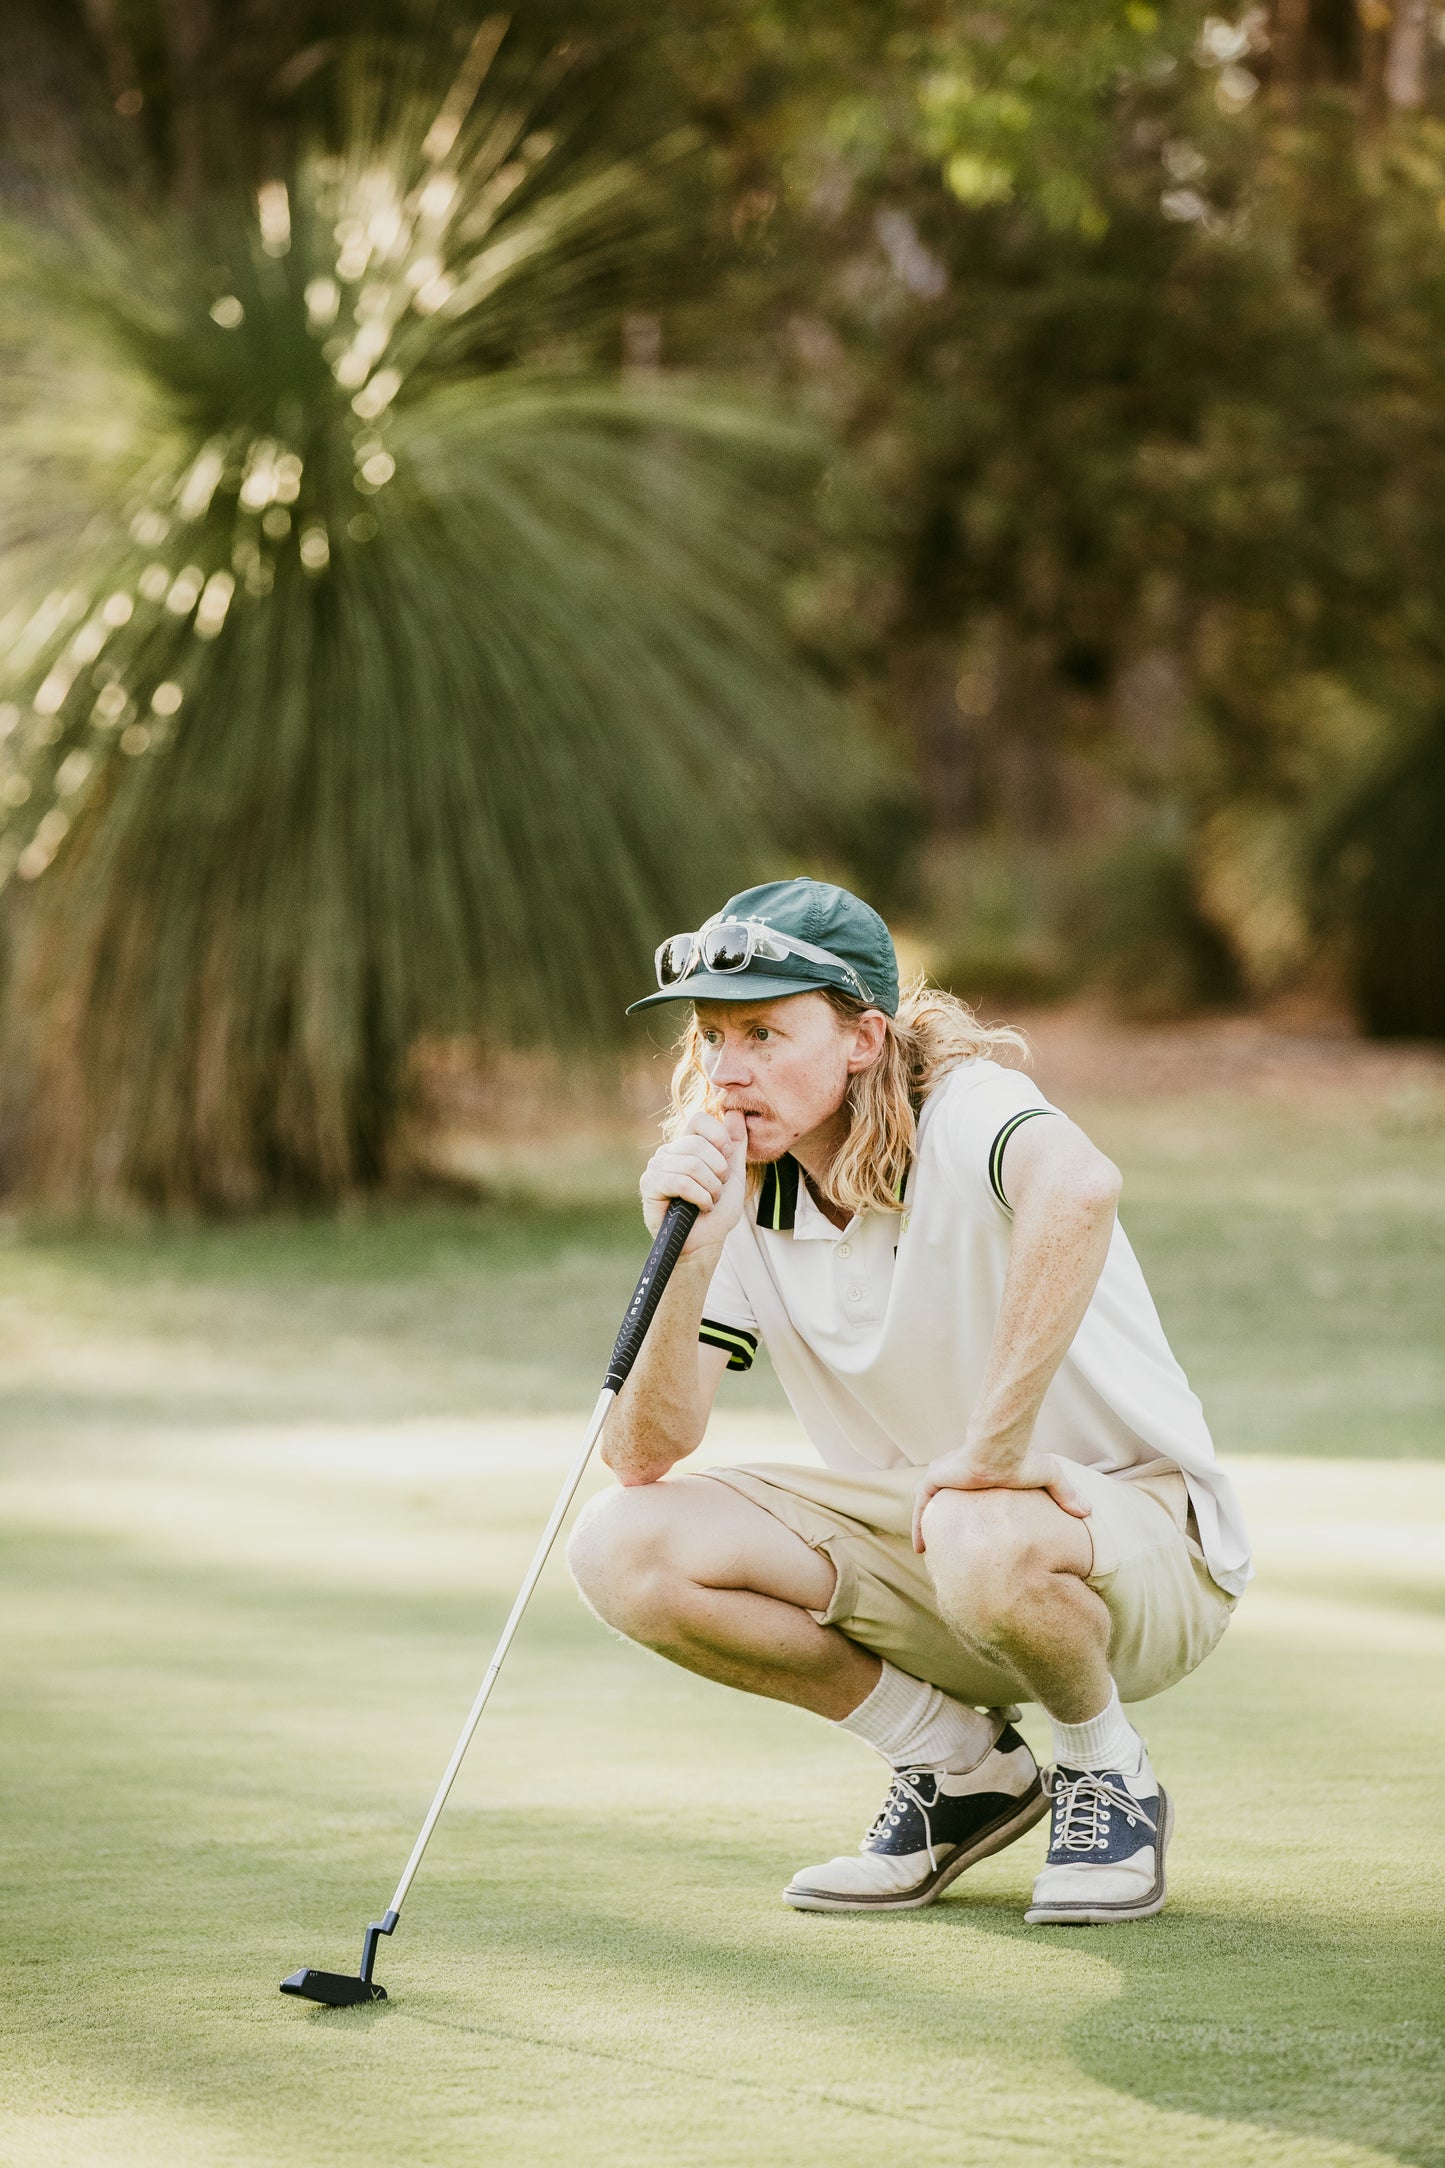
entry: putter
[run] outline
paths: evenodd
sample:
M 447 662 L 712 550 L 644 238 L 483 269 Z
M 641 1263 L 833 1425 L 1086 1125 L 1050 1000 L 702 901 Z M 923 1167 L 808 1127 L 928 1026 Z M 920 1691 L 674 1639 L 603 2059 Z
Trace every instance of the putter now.
M 359 1974 L 338 1974 L 303 1966 L 280 1983 L 281 1992 L 335 2007 L 387 2000 L 386 1989 L 372 1978 L 379 1939 L 394 1932 L 405 1900 L 515 1634 L 617 1396 L 634 1363 L 699 1209 L 676 1198 L 669 1206 L 625 1314 L 599 1396 L 577 1456 L 549 1518 L 456 1745 L 386 1913 L 365 1930 Z

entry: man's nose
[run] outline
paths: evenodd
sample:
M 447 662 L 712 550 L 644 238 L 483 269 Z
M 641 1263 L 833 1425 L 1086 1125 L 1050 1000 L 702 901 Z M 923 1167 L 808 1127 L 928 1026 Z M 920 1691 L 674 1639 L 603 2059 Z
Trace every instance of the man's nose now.
M 710 1069 L 710 1080 L 717 1089 L 742 1088 L 751 1081 L 751 1069 L 743 1049 L 724 1046 L 716 1054 Z

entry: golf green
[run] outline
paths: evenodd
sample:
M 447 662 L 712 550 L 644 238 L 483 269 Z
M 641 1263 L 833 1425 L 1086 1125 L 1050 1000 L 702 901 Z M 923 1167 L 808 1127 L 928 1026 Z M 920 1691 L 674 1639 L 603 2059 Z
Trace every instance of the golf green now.
M 565 1463 L 640 1242 L 630 1217 L 608 1206 L 399 1213 L 343 1225 L 111 1236 L 18 1235 L 0 1254 L 0 1374 L 8 1410 L 0 1472 L 5 1909 L 0 2161 L 19 2164 L 287 2163 L 758 2164 L 1315 2164 L 1444 2163 L 1445 1466 L 1417 1456 L 1440 1446 L 1440 1138 L 1386 1140 L 1344 1181 L 1331 1130 L 1294 1163 L 1229 1115 L 1245 1145 L 1222 1175 L 1172 1178 L 1164 1143 L 1135 1137 L 1136 1231 L 1180 1351 L 1224 1398 L 1263 1570 L 1218 1654 L 1140 1719 L 1179 1808 L 1168 1911 L 1119 1930 L 1026 1929 L 1021 1916 L 1042 1832 L 964 1878 L 935 1910 L 886 1921 L 794 1915 L 778 1902 L 789 1869 L 855 1843 L 880 1794 L 880 1765 L 816 1720 L 713 1690 L 612 1639 L 583 1609 L 554 1561 L 379 1974 L 387 2004 L 332 2013 L 278 1995 L 279 1978 L 301 1964 L 354 1969 L 365 1924 L 383 1909 Z M 802 1452 L 764 1376 L 733 1396 L 708 1449 L 720 1458 Z

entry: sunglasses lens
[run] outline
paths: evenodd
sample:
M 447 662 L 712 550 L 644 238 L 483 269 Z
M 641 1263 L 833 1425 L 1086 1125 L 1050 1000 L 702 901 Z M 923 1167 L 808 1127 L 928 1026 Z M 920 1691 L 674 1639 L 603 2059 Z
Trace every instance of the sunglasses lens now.
M 746 965 L 752 952 L 747 928 L 742 925 L 724 924 L 709 929 L 704 937 L 703 948 L 704 961 L 710 970 L 724 973 L 741 971 Z
M 657 975 L 660 986 L 666 987 L 675 983 L 685 974 L 693 952 L 694 937 L 689 933 L 672 937 L 662 944 L 657 953 Z

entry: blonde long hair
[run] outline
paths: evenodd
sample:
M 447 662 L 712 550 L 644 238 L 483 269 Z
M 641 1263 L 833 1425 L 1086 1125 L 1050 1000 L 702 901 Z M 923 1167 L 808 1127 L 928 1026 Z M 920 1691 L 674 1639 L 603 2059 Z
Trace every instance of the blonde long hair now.
M 1008 1026 L 985 1026 L 962 1000 L 929 984 L 921 973 L 903 986 L 896 1018 L 888 1018 L 879 1060 L 850 1079 L 847 1096 L 851 1119 L 847 1137 L 827 1175 L 827 1195 L 842 1209 L 854 1215 L 868 1209 L 899 1211 L 902 1184 L 916 1147 L 918 1115 L 933 1090 L 961 1063 L 1011 1053 L 1026 1060 L 1029 1049 L 1023 1033 Z M 669 1140 L 679 1134 L 694 1111 L 714 1104 L 702 1058 L 704 1041 L 694 1012 L 676 1044 L 678 1057 L 671 1080 L 671 1110 L 664 1127 Z M 832 1007 L 847 1020 L 861 1016 L 865 1005 L 840 992 L 821 988 Z M 750 1169 L 750 1183 L 755 1188 L 761 1171 Z

